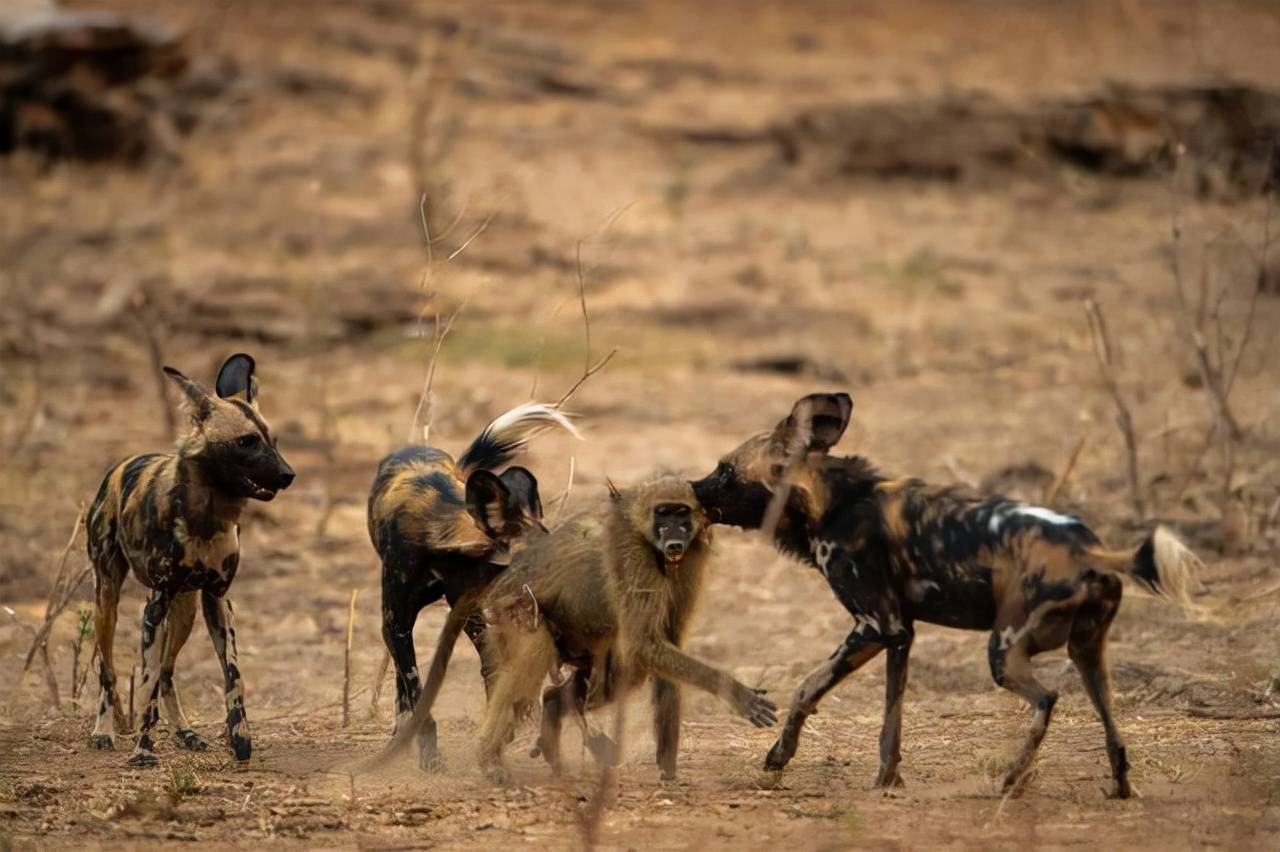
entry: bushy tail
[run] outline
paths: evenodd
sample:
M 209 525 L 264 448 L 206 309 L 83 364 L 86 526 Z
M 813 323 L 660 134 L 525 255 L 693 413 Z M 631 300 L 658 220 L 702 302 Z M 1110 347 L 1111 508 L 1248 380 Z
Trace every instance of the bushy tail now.
M 577 438 L 581 436 L 566 414 L 553 406 L 540 403 L 525 403 L 506 412 L 489 423 L 459 458 L 458 465 L 464 477 L 477 470 L 493 470 L 509 462 L 522 452 L 531 439 L 542 432 L 552 429 L 559 429 Z
M 1197 574 L 1203 566 L 1202 561 L 1166 527 L 1157 527 L 1149 538 L 1136 548 L 1120 551 L 1111 551 L 1099 546 L 1089 550 L 1091 561 L 1113 571 L 1126 574 L 1146 591 L 1166 599 L 1185 609 L 1193 608 L 1191 593 L 1199 584 Z

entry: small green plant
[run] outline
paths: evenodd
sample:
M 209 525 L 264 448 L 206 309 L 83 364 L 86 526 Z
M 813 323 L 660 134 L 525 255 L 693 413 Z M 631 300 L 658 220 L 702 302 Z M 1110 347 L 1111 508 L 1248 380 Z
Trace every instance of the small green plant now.
M 199 776 L 195 769 L 189 765 L 176 765 L 169 769 L 164 789 L 169 798 L 172 805 L 176 807 L 184 798 L 199 793 L 201 788 Z

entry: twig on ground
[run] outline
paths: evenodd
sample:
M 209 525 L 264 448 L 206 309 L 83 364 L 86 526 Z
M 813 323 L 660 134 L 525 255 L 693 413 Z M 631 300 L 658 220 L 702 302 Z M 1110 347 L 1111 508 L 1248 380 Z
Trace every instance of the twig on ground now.
M 384 653 L 371 689 L 372 692 L 370 706 L 369 718 L 373 718 L 377 715 L 378 706 L 383 686 L 389 666 L 391 658 L 390 651 L 384 647 Z
M 347 626 L 345 636 L 344 659 L 344 670 L 342 696 L 342 720 L 341 725 L 344 729 L 349 725 L 350 715 L 351 650 L 353 641 L 355 614 L 355 607 L 357 598 L 358 588 L 352 588 L 348 608 Z
M 570 458 L 569 469 L 565 488 L 558 498 L 551 515 L 551 526 L 559 521 L 570 495 L 574 480 L 575 473 L 576 457 L 572 455 Z
M 141 291 L 134 299 L 135 311 L 134 315 L 139 325 L 151 365 L 151 371 L 155 380 L 158 398 L 161 405 L 163 422 L 168 440 L 173 441 L 177 439 L 177 423 L 170 395 L 170 383 L 163 370 L 164 358 L 157 328 L 161 322 L 158 306 L 149 286 L 144 285 Z
M 1068 458 L 1063 468 L 1045 493 L 1043 500 L 1046 506 L 1052 506 L 1057 502 L 1071 475 L 1086 443 L 1088 435 L 1086 433 L 1079 438 Z
M 1130 410 L 1121 393 L 1116 376 L 1111 344 L 1101 306 L 1092 299 L 1087 299 L 1085 305 L 1095 356 L 1106 387 L 1116 407 L 1116 421 L 1125 441 L 1128 477 L 1133 508 L 1138 518 L 1145 518 L 1146 510 L 1139 473 L 1137 442 Z
M 554 407 L 561 408 L 569 400 L 585 381 L 605 366 L 614 356 L 617 352 L 616 347 L 611 349 L 608 354 L 593 365 L 591 359 L 591 346 L 590 323 L 585 294 L 585 282 L 582 265 L 581 255 L 582 241 L 579 240 L 576 247 L 576 268 L 579 296 L 584 325 L 585 342 L 584 365 L 583 374 L 565 394 L 560 398 Z
M 23 674 L 29 669 L 31 662 L 38 650 L 44 652 L 47 658 L 47 642 L 53 623 L 70 602 L 72 597 L 91 571 L 91 565 L 86 564 L 74 578 L 69 579 L 67 573 L 68 559 L 84 521 L 85 511 L 83 506 L 78 513 L 70 536 L 62 552 L 54 582 L 47 600 L 43 623 L 36 633 L 32 644 L 26 655 L 22 669 Z

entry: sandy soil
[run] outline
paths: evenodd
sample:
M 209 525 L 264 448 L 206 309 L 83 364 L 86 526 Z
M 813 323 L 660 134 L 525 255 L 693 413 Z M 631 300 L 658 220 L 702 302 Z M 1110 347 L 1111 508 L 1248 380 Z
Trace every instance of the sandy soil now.
M 1220 336 L 1228 365 L 1245 329 L 1268 219 L 1259 197 L 1197 197 L 1169 178 L 1118 179 L 1055 165 L 947 178 L 840 175 L 818 151 L 789 162 L 769 134 L 810 107 L 981 91 L 1012 105 L 1095 90 L 1110 81 L 1141 85 L 1232 81 L 1280 89 L 1280 15 L 1266 4 L 1024 3 L 705 4 L 695 15 L 677 4 L 151 3 L 107 3 L 186 27 L 202 73 L 222 82 L 174 161 L 131 169 L 44 164 L 24 154 L 0 163 L 0 602 L 16 612 L 0 624 L 0 844 L 17 848 L 153 847 L 178 840 L 203 847 L 572 848 L 595 771 L 581 756 L 561 781 L 527 757 L 527 730 L 511 749 L 516 785 L 492 789 L 470 757 L 483 700 L 474 652 L 460 648 L 439 705 L 446 774 L 428 777 L 409 765 L 352 780 L 343 767 L 376 750 L 390 732 L 390 681 L 372 702 L 380 661 L 377 567 L 365 530 L 364 502 L 377 458 L 407 439 L 432 346 L 431 322 L 465 305 L 441 352 L 430 414 L 432 441 L 456 453 L 492 415 L 526 398 L 558 398 L 583 368 L 575 257 L 580 242 L 595 357 L 620 351 L 573 399 L 589 440 L 544 439 L 529 458 L 547 498 L 559 493 L 574 459 L 573 506 L 660 468 L 700 474 L 747 435 L 774 424 L 803 392 L 842 386 L 855 395 L 855 423 L 841 446 L 892 472 L 993 487 L 1038 501 L 1082 440 L 1084 445 L 1054 505 L 1080 514 L 1117 546 L 1138 537 L 1112 403 L 1098 374 L 1082 304 L 1095 297 L 1107 311 L 1121 391 L 1133 407 L 1147 514 L 1174 525 L 1204 556 L 1206 593 L 1195 617 L 1131 592 L 1110 635 L 1118 711 L 1141 797 L 1109 802 L 1103 733 L 1063 653 L 1040 657 L 1041 677 L 1063 691 L 1033 779 L 1020 798 L 1002 803 L 995 778 L 1028 720 L 1024 705 L 989 681 L 984 635 L 920 626 L 906 708 L 902 791 L 874 792 L 883 664 L 872 663 L 827 699 L 785 774 L 759 771 L 773 732 L 752 730 L 711 697 L 688 693 L 679 784 L 659 784 L 645 708 L 637 701 L 618 805 L 604 818 L 602 846 L 614 849 L 1148 847 L 1273 848 L 1280 825 L 1280 717 L 1264 692 L 1280 661 L 1277 499 L 1280 495 L 1280 298 L 1262 293 L 1230 399 L 1244 439 L 1203 449 L 1212 411 L 1185 334 L 1167 253 L 1176 216 L 1181 274 L 1213 357 Z M 263 406 L 300 478 L 289 492 L 248 514 L 235 598 L 255 760 L 235 769 L 222 739 L 198 756 L 161 741 L 162 767 L 142 772 L 86 745 L 95 694 L 71 700 L 72 614 L 58 621 L 50 647 L 64 702 L 53 709 L 40 671 L 18 672 L 65 540 L 109 461 L 169 442 L 145 334 L 153 334 L 168 362 L 205 381 L 230 351 L 251 350 L 260 364 Z M 688 647 L 786 703 L 793 688 L 848 633 L 848 619 L 817 573 L 783 559 L 755 537 L 727 529 Z M 182 656 L 177 680 L 201 732 L 219 735 L 218 664 L 199 629 Z M 343 645 L 350 590 L 358 588 L 351 723 L 341 728 Z M 131 582 L 122 609 L 116 656 L 124 676 L 136 660 L 140 587 Z M 428 654 L 444 613 L 434 606 L 418 620 L 418 653 Z M 429 189 L 430 262 L 419 225 L 420 187 Z M 762 357 L 797 362 L 799 374 L 749 366 Z

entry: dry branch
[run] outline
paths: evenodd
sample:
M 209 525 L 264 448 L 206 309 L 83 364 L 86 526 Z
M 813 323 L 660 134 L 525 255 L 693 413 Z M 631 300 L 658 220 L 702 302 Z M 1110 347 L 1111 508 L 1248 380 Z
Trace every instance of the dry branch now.
M 155 380 L 158 398 L 161 405 L 163 422 L 168 440 L 173 441 L 177 439 L 177 423 L 170 395 L 170 383 L 163 370 L 164 358 L 157 328 L 161 321 L 155 299 L 149 289 L 145 285 L 143 291 L 135 298 L 136 316 L 151 365 L 151 371 Z
M 69 579 L 67 575 L 68 558 L 78 536 L 84 520 L 85 512 L 83 506 L 78 513 L 70 536 L 62 552 L 54 582 L 48 597 L 43 623 L 36 632 L 32 644 L 25 657 L 22 673 L 27 671 L 37 651 L 42 651 L 47 661 L 47 642 L 53 623 L 70 602 L 71 599 L 90 572 L 92 567 L 87 563 L 73 579 Z
M 347 727 L 349 723 L 350 709 L 351 652 L 353 641 L 355 610 L 358 588 L 353 588 L 351 592 L 348 609 L 347 625 L 345 637 L 344 658 L 344 670 L 342 696 L 342 727 Z
M 1063 468 L 1045 493 L 1043 500 L 1046 506 L 1052 506 L 1056 503 L 1072 474 L 1087 440 L 1087 434 L 1080 437 L 1069 456 Z
M 582 375 L 566 393 L 560 398 L 554 407 L 561 408 L 569 400 L 585 381 L 605 366 L 614 356 L 617 352 L 616 347 L 611 349 L 608 354 L 593 365 L 591 359 L 591 344 L 590 323 L 585 294 L 585 282 L 582 265 L 581 255 L 582 241 L 579 240 L 576 247 L 576 270 L 580 302 L 584 325 L 585 344 L 584 363 L 584 369 Z
M 384 645 L 384 653 L 371 689 L 372 695 L 371 694 L 370 711 L 369 716 L 371 719 L 376 717 L 379 702 L 383 686 L 389 666 L 391 658 L 390 652 Z
M 1127 458 L 1127 468 L 1132 504 L 1138 518 L 1146 517 L 1145 502 L 1142 493 L 1137 454 L 1137 443 L 1131 413 L 1120 391 L 1116 376 L 1111 344 L 1104 317 L 1100 305 L 1090 298 L 1085 304 L 1095 356 L 1106 387 L 1116 407 L 1116 420 L 1125 442 Z

